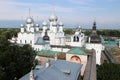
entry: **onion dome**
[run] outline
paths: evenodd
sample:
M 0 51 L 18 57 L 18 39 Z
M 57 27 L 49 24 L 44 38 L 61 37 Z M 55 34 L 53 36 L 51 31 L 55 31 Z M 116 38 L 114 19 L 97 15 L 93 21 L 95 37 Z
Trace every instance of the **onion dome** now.
M 101 39 L 99 35 L 96 34 L 98 33 L 93 33 L 90 35 L 91 41 L 89 42 L 94 43 L 101 43 Z
M 76 31 L 81 31 L 82 27 L 79 25 L 76 29 Z
M 24 26 L 25 25 L 21 24 L 20 27 L 23 28 Z
M 78 25 L 79 29 L 82 29 L 82 26 L 79 25 L 79 27 Z
M 14 35 L 12 38 L 13 41 L 16 41 L 16 39 Z
M 31 27 L 34 27 L 36 25 L 32 24 L 31 23 Z
M 57 26 L 57 22 L 54 21 L 52 25 L 55 26 Z
M 39 24 L 34 25 L 37 27 L 39 27 Z
M 47 33 L 47 29 L 45 32 L 45 35 L 43 36 L 43 40 L 49 41 L 49 37 Z
M 57 21 L 58 17 L 54 14 L 52 14 L 49 19 L 51 21 Z
M 93 26 L 93 30 L 96 30 L 96 22 L 94 20 Z
M 28 25 L 29 24 L 34 23 L 34 22 L 33 18 L 29 17 L 28 17 L 26 21 Z
M 63 26 L 64 24 L 61 22 L 59 22 L 59 26 Z
M 93 30 L 90 36 L 91 40 L 90 42 L 93 43 L 101 43 L 101 39 L 99 35 L 97 34 L 96 29 L 96 22 L 94 22 L 93 25 Z
M 45 21 L 43 21 L 42 25 L 45 26 L 47 26 L 47 22 Z
M 75 31 L 75 35 L 79 35 L 79 34 L 78 30 L 76 33 Z

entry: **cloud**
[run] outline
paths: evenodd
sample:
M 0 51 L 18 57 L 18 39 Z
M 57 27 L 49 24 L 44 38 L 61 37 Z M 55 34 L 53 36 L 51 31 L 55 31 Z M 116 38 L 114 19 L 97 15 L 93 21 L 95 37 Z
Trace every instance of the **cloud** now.
M 88 4 L 94 2 L 96 0 L 67 0 L 70 2 L 74 4 L 86 5 L 90 5 L 92 4 Z
M 45 4 L 41 3 L 36 3 L 32 4 L 34 3 L 29 3 L 19 2 L 11 0 L 12 1 L 5 1 L 3 0 L 1 1 L 0 2 L 1 7 L 0 5 L 0 10 L 1 16 L 0 14 L 0 19 L 18 19 L 18 17 L 25 15 L 25 16 L 28 15 L 28 8 L 31 8 L 31 14 L 32 16 L 36 15 L 34 16 L 38 15 L 42 16 L 40 15 L 44 16 L 48 15 L 49 12 L 49 16 L 52 11 L 52 5 L 50 4 L 43 3 Z M 59 13 L 70 13 L 75 10 L 73 9 L 75 8 L 69 8 L 56 5 L 54 6 L 55 8 L 55 12 L 57 13 L 61 12 Z
M 25 9 L 20 7 L 23 6 L 21 7 L 29 6 L 33 5 L 30 3 L 26 3 L 16 2 L 12 0 L 8 1 L 9 0 L 3 1 L 4 0 L 0 1 L 0 12 L 1 16 L 0 14 L 0 19 L 13 19 L 18 18 L 18 17 L 21 13 L 21 15 L 24 14 L 25 14 Z M 16 16 L 17 14 L 18 16 Z
M 100 24 L 113 24 L 111 23 L 115 24 L 119 24 L 120 22 L 120 17 L 114 17 L 118 15 L 113 15 L 112 12 L 110 16 L 107 16 L 110 14 L 106 14 L 110 11 L 107 11 L 106 7 L 98 6 L 92 4 L 98 0 L 67 0 L 68 2 L 67 6 L 66 4 L 62 5 L 63 3 L 62 1 L 59 5 L 56 1 L 56 4 L 54 6 L 55 10 L 54 11 L 58 17 L 60 21 L 64 21 L 62 22 L 69 24 L 69 23 L 76 24 L 88 24 L 92 25 L 92 23 L 94 19 L 94 17 L 97 17 L 97 22 Z M 31 8 L 31 17 L 32 15 L 34 19 L 37 20 L 36 16 L 37 17 L 38 15 L 39 20 L 48 20 L 49 17 L 52 12 L 53 11 L 52 6 L 50 3 L 46 3 L 43 1 L 38 0 L 38 2 L 36 2 L 33 0 L 34 2 L 29 1 L 25 2 L 23 1 L 19 2 L 16 0 L 0 0 L 0 19 L 3 20 L 3 19 L 6 20 L 21 20 L 21 16 L 25 17 L 24 18 L 25 21 L 26 17 L 28 17 L 28 9 Z M 108 1 L 114 1 L 112 0 L 105 0 Z M 114 0 L 116 1 L 118 0 Z
M 111 2 L 119 1 L 120 0 L 105 0 Z

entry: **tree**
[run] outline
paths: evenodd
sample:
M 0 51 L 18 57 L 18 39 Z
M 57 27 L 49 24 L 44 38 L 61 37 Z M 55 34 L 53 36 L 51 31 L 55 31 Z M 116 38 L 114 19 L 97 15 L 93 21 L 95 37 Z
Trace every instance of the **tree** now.
M 74 34 L 75 31 L 72 29 L 68 29 L 64 30 L 65 34 L 70 34 L 68 35 Z
M 98 79 L 96 80 L 119 80 L 120 78 L 120 64 L 106 63 L 103 64 L 97 68 L 97 77 Z
M 85 35 L 90 35 L 91 34 L 91 30 L 87 30 L 83 33 L 85 33 Z
M 18 79 L 30 71 L 32 66 L 33 66 L 34 54 L 35 53 L 31 46 L 29 45 L 25 45 L 21 47 L 17 45 L 13 44 L 10 44 L 7 40 L 3 39 L 1 39 L 0 42 L 0 80 L 14 80 L 14 78 L 17 78 Z
M 0 36 L 3 36 L 7 39 L 11 39 L 14 35 L 16 38 L 18 31 L 19 33 L 19 29 L 15 28 L 17 29 L 11 29 L 3 28 L 5 29 L 0 29 Z

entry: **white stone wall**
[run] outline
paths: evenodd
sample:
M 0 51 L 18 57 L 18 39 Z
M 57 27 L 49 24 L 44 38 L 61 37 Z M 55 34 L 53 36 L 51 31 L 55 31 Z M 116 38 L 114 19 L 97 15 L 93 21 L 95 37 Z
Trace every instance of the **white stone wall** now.
M 85 49 L 90 49 L 88 50 L 94 49 L 96 53 L 96 64 L 100 65 L 101 63 L 101 52 L 103 47 L 101 43 L 100 44 L 94 43 L 86 43 L 85 47 L 87 48 Z
M 18 33 L 17 43 L 22 44 L 32 44 L 30 43 L 34 44 L 35 43 L 34 38 L 34 34 L 25 32 L 26 33 Z
M 79 42 L 71 42 L 70 46 L 81 47 L 83 47 L 83 43 Z
M 63 52 L 67 52 L 71 49 L 65 48 L 56 48 L 58 47 L 54 48 L 56 47 L 50 49 L 53 51 Z
M 23 33 L 18 33 L 17 43 L 20 44 L 30 44 L 34 45 L 39 37 L 40 37 L 40 33 L 33 33 L 29 32 L 25 32 Z
M 83 47 L 85 44 L 85 38 L 86 37 L 82 36 L 83 37 L 79 36 L 79 41 L 78 42 L 74 42 L 73 39 L 74 36 L 72 36 L 71 39 L 70 46 Z

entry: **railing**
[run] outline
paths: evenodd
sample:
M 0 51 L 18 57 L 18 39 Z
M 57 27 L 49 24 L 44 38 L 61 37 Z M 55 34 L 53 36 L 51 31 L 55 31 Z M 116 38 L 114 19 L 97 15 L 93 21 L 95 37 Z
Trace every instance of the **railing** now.
M 84 80 L 96 80 L 96 55 L 95 51 L 94 51 L 92 56 L 90 56 L 88 57 L 88 61 L 86 67 L 85 73 L 83 79 Z
M 113 57 L 110 52 L 109 52 L 107 48 L 105 48 L 104 52 L 105 50 L 105 55 L 108 59 L 110 62 L 115 63 L 116 63 L 115 59 Z

